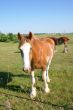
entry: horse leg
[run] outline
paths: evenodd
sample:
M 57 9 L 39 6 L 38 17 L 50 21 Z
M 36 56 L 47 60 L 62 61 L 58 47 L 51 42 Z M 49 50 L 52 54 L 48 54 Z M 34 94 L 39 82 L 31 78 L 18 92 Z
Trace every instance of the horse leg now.
M 48 84 L 50 82 L 49 73 L 48 75 L 49 66 L 49 64 L 46 71 L 46 79 Z
M 54 53 L 58 52 L 57 51 L 56 44 L 54 48 Z
M 68 51 L 67 43 L 65 43 L 64 46 L 64 52 L 67 53 Z
M 48 72 L 49 68 L 49 67 L 51 63 L 51 59 L 50 59 L 47 65 L 46 74 L 46 79 L 48 83 L 50 82 L 49 73 L 48 74 L 49 70 Z
M 48 89 L 48 84 L 46 78 L 46 71 L 47 70 L 43 71 L 43 75 L 44 85 L 44 89 L 45 93 L 49 93 L 50 91 L 49 87 Z
M 30 96 L 32 98 L 36 97 L 36 91 L 35 82 L 34 71 L 31 71 L 31 76 L 32 84 Z

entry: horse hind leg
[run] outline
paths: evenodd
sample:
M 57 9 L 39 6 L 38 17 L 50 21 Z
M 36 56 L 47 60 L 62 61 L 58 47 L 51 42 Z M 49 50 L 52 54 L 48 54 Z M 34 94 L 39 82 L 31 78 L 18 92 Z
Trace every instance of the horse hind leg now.
M 49 65 L 47 70 L 46 68 L 46 80 L 48 84 L 50 82 L 49 73 L 48 75 Z M 42 73 L 42 79 L 44 82 L 44 75 Z
M 49 67 L 51 63 L 51 59 L 50 59 L 47 65 L 46 74 L 46 79 L 48 83 L 50 82 L 49 73 Z
M 62 52 L 67 53 L 68 52 L 68 48 L 67 45 L 64 45 L 64 51 Z
M 47 70 L 43 71 L 43 75 L 44 85 L 44 89 L 45 93 L 49 93 L 50 91 L 49 87 L 48 89 L 48 84 L 46 78 L 46 71 Z
M 51 58 L 48 63 L 46 69 L 46 79 L 47 83 L 49 83 L 51 79 L 49 77 L 49 70 L 48 72 L 49 68 L 49 67 L 51 63 L 51 59 L 53 58 Z M 44 80 L 43 75 L 42 73 L 42 80 Z
M 49 65 L 46 71 L 46 80 L 48 84 L 50 82 L 49 73 L 48 75 Z

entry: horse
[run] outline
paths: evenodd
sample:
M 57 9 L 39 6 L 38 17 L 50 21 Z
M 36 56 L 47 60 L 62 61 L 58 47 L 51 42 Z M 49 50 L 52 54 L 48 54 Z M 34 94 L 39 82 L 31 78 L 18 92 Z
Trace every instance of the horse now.
M 48 73 L 49 67 L 51 63 L 51 61 L 54 55 L 54 47 L 55 45 L 53 40 L 49 38 L 48 39 L 44 39 L 40 40 L 39 38 L 35 37 L 35 35 L 31 32 L 30 31 L 28 35 L 26 35 L 26 36 L 19 33 L 18 34 L 19 46 L 17 47 L 21 50 L 20 51 L 23 61 L 23 71 L 25 72 L 29 72 L 31 76 L 32 83 L 31 84 L 31 88 L 30 97 L 32 98 L 36 97 L 36 92 L 35 81 L 35 77 L 34 73 L 35 69 L 41 69 L 42 71 L 42 78 L 44 82 L 44 91 L 45 93 L 49 93 L 50 91 L 49 87 L 48 86 L 48 82 L 50 82 L 50 79 Z
M 53 37 L 49 37 L 54 40 L 55 44 L 55 45 L 59 45 L 64 44 L 64 48 L 63 52 L 66 53 L 68 52 L 68 44 L 69 38 L 68 38 L 64 36 L 65 37 L 58 37 L 60 38 Z M 56 50 L 56 47 L 55 48 Z

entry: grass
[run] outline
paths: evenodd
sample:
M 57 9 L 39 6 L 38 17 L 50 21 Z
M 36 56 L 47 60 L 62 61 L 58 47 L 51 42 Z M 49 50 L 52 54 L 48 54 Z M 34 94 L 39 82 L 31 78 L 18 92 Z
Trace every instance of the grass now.
M 59 46 L 57 46 L 57 53 L 55 53 L 54 57 L 51 64 L 49 72 L 49 75 L 51 79 L 51 83 L 50 81 L 49 86 L 51 90 L 51 92 L 50 93 L 46 95 L 42 90 L 43 83 L 41 79 L 41 70 L 36 70 L 35 72 L 35 76 L 39 78 L 38 79 L 36 83 L 37 91 L 37 97 L 33 100 L 30 99 L 29 94 L 30 89 L 31 85 L 31 81 L 30 76 L 28 73 L 24 73 L 22 70 L 22 61 L 18 48 L 18 43 L 12 43 L 14 42 L 6 43 L 0 43 L 0 110 L 4 110 L 7 108 L 10 110 L 11 107 L 11 110 L 44 110 L 72 110 L 73 108 L 73 41 L 72 43 L 73 39 L 70 35 L 69 37 L 70 39 L 68 47 L 69 49 L 68 53 L 62 53 L 63 47 L 63 45 Z

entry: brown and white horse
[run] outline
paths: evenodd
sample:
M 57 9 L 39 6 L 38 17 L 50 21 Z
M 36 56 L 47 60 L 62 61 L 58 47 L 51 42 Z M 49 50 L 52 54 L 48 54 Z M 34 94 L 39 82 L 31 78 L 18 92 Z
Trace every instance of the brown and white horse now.
M 64 44 L 64 48 L 63 52 L 67 53 L 68 51 L 68 42 L 69 38 L 68 38 L 64 36 L 65 37 L 58 37 L 60 38 L 52 37 L 50 38 L 53 39 L 55 43 L 55 45 L 59 45 Z M 56 47 L 55 46 L 55 48 L 56 48 Z
M 49 94 L 50 90 L 48 86 L 48 82 L 50 82 L 49 75 L 48 77 L 48 72 L 51 61 L 53 57 L 54 51 L 54 47 L 55 45 L 53 40 L 49 38 L 40 40 L 40 39 L 35 37 L 30 31 L 29 34 L 27 36 L 21 35 L 23 34 L 18 33 L 19 45 L 19 49 L 20 49 L 23 61 L 23 71 L 28 72 L 32 73 L 31 74 L 32 84 L 30 96 L 32 98 L 34 98 L 36 95 L 35 79 L 34 72 L 35 69 L 42 69 L 42 77 L 44 81 L 44 90 L 47 94 L 48 92 Z

